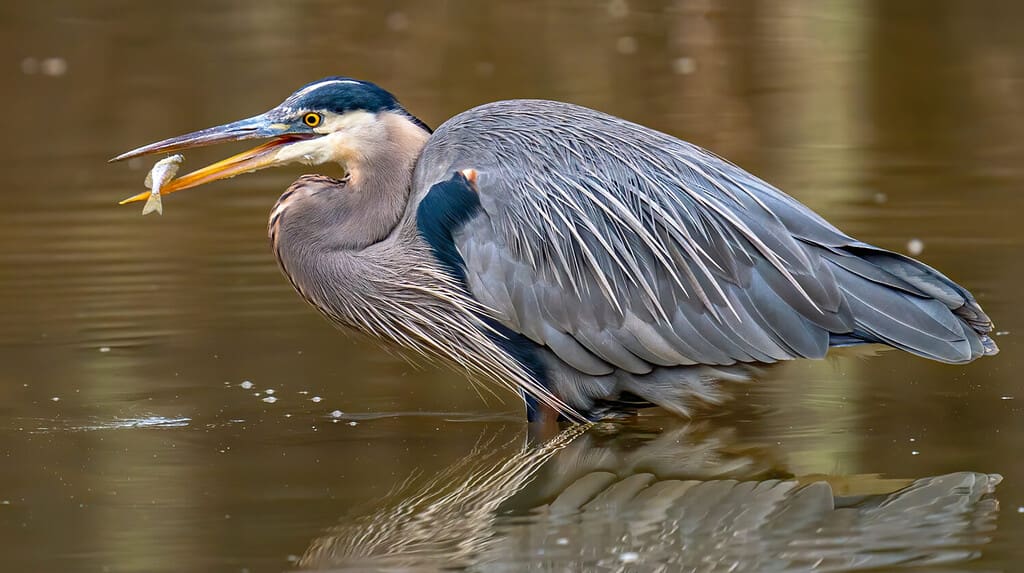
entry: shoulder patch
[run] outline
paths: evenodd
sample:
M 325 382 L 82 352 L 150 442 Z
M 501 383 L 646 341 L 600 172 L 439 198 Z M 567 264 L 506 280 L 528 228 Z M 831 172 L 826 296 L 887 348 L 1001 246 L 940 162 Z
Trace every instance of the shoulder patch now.
M 426 241 L 445 268 L 460 280 L 465 281 L 464 261 L 455 246 L 453 235 L 457 231 L 481 209 L 479 197 L 470 180 L 461 172 L 456 172 L 450 179 L 434 184 L 417 208 L 417 226 L 421 235 Z
M 465 262 L 455 245 L 453 235 L 481 210 L 479 195 L 474 185 L 477 173 L 473 168 L 454 173 L 451 179 L 434 184 L 417 208 L 417 224 L 419 232 L 431 248 L 439 262 L 468 289 L 466 282 Z M 538 345 L 521 334 L 514 331 L 490 317 L 480 317 L 492 330 L 486 335 L 506 351 L 544 387 L 548 387 L 546 371 L 537 352 Z M 538 401 L 528 393 L 523 393 L 527 403 L 528 418 L 533 421 L 540 411 Z

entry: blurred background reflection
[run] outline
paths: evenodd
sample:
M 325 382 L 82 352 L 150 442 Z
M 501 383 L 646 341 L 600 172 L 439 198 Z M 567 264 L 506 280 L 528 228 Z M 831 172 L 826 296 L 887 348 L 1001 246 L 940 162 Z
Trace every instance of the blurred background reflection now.
M 501 485 L 460 515 L 461 528 L 407 567 L 436 568 L 438 547 L 454 564 L 487 568 L 636 569 L 658 562 L 699 568 L 732 561 L 751 571 L 777 564 L 784 540 L 801 541 L 786 558 L 794 570 L 957 562 L 965 570 L 1017 570 L 1024 559 L 1024 394 L 1015 369 L 1022 312 L 1015 303 L 1021 281 L 1024 195 L 1024 3 L 1005 1 L 710 0 L 277 2 L 268 0 L 153 3 L 51 0 L 0 4 L 3 137 L 0 151 L 0 570 L 271 571 L 303 567 L 376 567 L 364 532 L 396 521 L 365 519 L 405 498 L 421 521 L 453 490 L 469 496 L 481 482 Z M 376 81 L 432 126 L 477 103 L 516 97 L 561 99 L 601 109 L 708 147 L 785 190 L 858 238 L 921 258 L 972 290 L 997 323 L 1001 355 L 966 367 L 950 367 L 896 353 L 782 365 L 740 389 L 726 412 L 687 425 L 651 414 L 627 426 L 528 441 L 516 399 L 484 403 L 457 374 L 417 368 L 334 331 L 293 293 L 266 248 L 265 227 L 269 207 L 300 170 L 266 172 L 168 198 L 162 218 L 114 203 L 140 190 L 148 164 L 106 165 L 107 158 L 145 142 L 261 112 L 307 81 L 335 73 Z M 751 515 L 689 522 L 685 491 L 658 504 L 595 501 L 607 487 L 647 486 L 714 490 L 723 509 L 740 502 Z M 185 168 L 222 158 L 226 149 L 190 153 Z M 589 474 L 597 481 L 571 504 L 563 494 Z M 664 525 L 693 527 L 691 537 L 662 538 Z M 741 530 L 743 542 L 723 549 L 714 539 Z M 1002 474 L 997 513 L 988 474 Z M 837 557 L 836 539 L 854 540 L 857 550 Z

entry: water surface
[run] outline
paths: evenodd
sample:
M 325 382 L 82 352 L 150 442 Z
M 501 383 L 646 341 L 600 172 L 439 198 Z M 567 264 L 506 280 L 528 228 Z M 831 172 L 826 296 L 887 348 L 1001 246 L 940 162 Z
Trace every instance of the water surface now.
M 0 143 L 0 485 L 0 569 L 15 571 L 235 571 L 416 569 L 702 571 L 886 570 L 914 566 L 933 571 L 1016 571 L 1024 560 L 1024 396 L 1017 370 L 1022 313 L 1016 303 L 1022 271 L 1024 155 L 1024 7 L 1015 2 L 575 2 L 134 2 L 21 2 L 0 7 L 5 138 Z M 307 81 L 335 73 L 376 80 L 432 126 L 475 104 L 518 96 L 562 99 L 598 108 L 702 144 L 774 183 L 862 240 L 899 251 L 922 246 L 920 257 L 971 289 L 997 323 L 1001 355 L 962 368 L 937 364 L 896 352 L 781 365 L 740 389 L 730 407 L 685 422 L 650 411 L 637 420 L 558 435 L 529 435 L 515 399 L 482 401 L 457 373 L 411 366 L 332 328 L 295 296 L 276 268 L 264 238 L 268 208 L 300 170 L 267 171 L 166 198 L 164 217 L 146 216 L 115 201 L 139 191 L 148 162 L 106 165 L 107 158 L 143 143 L 261 112 Z M 186 167 L 196 167 L 235 151 L 223 147 L 189 152 Z

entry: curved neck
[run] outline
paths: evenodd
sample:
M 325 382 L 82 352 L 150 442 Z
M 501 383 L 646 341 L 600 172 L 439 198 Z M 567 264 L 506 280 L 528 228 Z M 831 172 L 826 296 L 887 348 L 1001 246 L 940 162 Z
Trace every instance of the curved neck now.
M 352 317 L 345 317 L 353 308 L 330 308 L 340 301 L 324 295 L 332 292 L 348 295 L 354 300 L 377 294 L 367 287 L 373 283 L 397 283 L 393 261 L 419 262 L 417 257 L 409 257 L 408 249 L 413 240 L 415 227 L 404 222 L 415 165 L 430 134 L 404 115 L 383 113 L 373 119 L 351 128 L 335 148 L 336 157 L 343 161 L 347 174 L 344 182 L 319 175 L 302 176 L 282 195 L 271 214 L 268 229 L 272 247 L 282 269 L 293 285 L 308 301 L 340 321 L 355 322 Z
M 272 247 L 282 269 L 293 285 L 306 299 L 325 312 L 338 301 L 324 295 L 330 292 L 351 295 L 352 299 L 366 298 L 371 293 L 365 289 L 375 279 L 394 280 L 390 262 L 404 258 L 410 241 L 410 232 L 401 232 L 408 224 L 402 222 L 409 198 L 414 167 L 430 133 L 404 116 L 383 112 L 375 119 L 349 131 L 350 135 L 340 141 L 335 149 L 347 172 L 346 178 L 342 181 L 319 175 L 304 175 L 294 182 L 278 201 L 270 216 L 268 232 Z M 339 320 L 351 309 L 335 308 L 333 313 Z
M 336 219 L 325 223 L 335 223 L 331 235 L 335 240 L 332 247 L 346 249 L 362 249 L 387 237 L 396 226 L 404 213 L 409 199 L 414 167 L 430 134 L 404 116 L 383 112 L 366 132 L 359 134 L 358 152 L 353 148 L 344 150 L 347 188 L 343 191 L 344 197 L 335 205 Z

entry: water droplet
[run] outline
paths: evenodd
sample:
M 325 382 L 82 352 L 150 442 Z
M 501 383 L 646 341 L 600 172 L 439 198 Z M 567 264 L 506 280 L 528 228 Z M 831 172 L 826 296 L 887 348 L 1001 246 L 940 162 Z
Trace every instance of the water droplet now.
M 61 399 L 59 398 L 61 397 L 55 396 L 51 398 L 51 401 L 56 402 L 57 402 Z
M 495 65 L 490 62 L 478 62 L 475 67 L 475 70 L 478 76 L 483 77 L 489 77 L 493 75 L 495 70 Z
M 607 7 L 608 15 L 613 18 L 623 18 L 627 16 L 629 12 L 629 6 L 626 0 L 611 0 Z
M 636 562 L 639 558 L 639 554 L 636 552 L 624 552 L 619 555 L 619 560 L 624 563 L 631 563 Z
M 401 31 L 407 29 L 409 26 L 409 18 L 404 12 L 393 12 L 387 16 L 386 23 L 388 28 L 393 31 Z
M 633 54 L 637 51 L 638 45 L 637 40 L 631 36 L 621 36 L 616 42 L 616 48 L 619 53 L 627 55 Z
M 262 397 L 262 401 L 268 403 L 275 403 L 278 399 L 274 396 L 267 396 L 263 398 Z
M 674 60 L 672 66 L 674 72 L 681 75 L 688 75 L 694 73 L 696 70 L 696 62 L 693 58 L 687 57 L 681 57 Z
M 351 421 L 347 424 L 350 426 L 357 426 L 358 424 L 359 423 L 355 421 Z
M 240 387 L 244 389 L 250 389 L 254 386 L 252 382 L 248 380 L 246 380 L 240 383 Z
M 98 351 L 102 353 L 106 353 L 110 352 L 111 348 L 107 346 L 103 346 L 98 348 Z
M 54 77 L 63 76 L 67 71 L 68 66 L 65 59 L 58 57 L 51 57 L 43 60 L 40 65 L 40 69 L 43 74 Z
M 275 394 L 276 391 L 273 389 L 267 389 L 263 392 L 268 395 L 272 395 Z
M 32 57 L 27 57 L 22 60 L 21 65 L 22 72 L 26 75 L 33 75 L 39 72 L 39 62 L 36 58 Z
M 920 255 L 924 248 L 924 244 L 922 240 L 914 238 L 907 242 L 907 251 L 911 256 L 915 256 Z
M 913 451 L 911 451 L 911 455 L 918 456 L 916 455 L 920 455 L 920 452 L 915 450 Z
M 311 398 L 311 401 L 315 403 L 318 403 L 322 401 L 322 398 L 319 396 L 315 396 Z
M 332 418 L 339 418 L 343 416 L 343 412 L 339 410 L 335 410 L 330 413 Z

